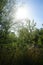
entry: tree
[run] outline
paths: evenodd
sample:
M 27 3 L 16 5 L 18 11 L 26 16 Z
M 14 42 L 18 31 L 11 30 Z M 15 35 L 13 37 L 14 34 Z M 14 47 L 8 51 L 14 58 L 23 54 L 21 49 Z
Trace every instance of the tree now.
M 36 24 L 33 19 L 32 21 L 28 19 L 26 19 L 26 26 L 29 32 L 33 32 L 36 28 L 35 29 Z
M 9 1 L 5 0 L 0 0 L 0 43 L 8 43 L 8 37 L 9 31 L 11 27 L 10 23 L 11 25 L 11 16 L 8 15 L 11 13 L 11 8 L 13 5 L 10 7 L 11 4 L 10 0 Z M 10 5 L 8 5 L 9 3 Z
M 39 41 L 38 39 L 39 46 L 40 44 L 43 48 L 43 28 L 40 28 L 39 33 Z
M 3 29 L 2 25 L 3 27 L 2 23 L 2 19 L 3 9 L 7 2 L 7 0 L 0 0 L 0 43 L 3 42 L 4 39 L 3 38 L 4 31 L 1 29 Z
M 37 30 L 33 31 L 32 40 L 34 45 L 36 46 L 38 44 L 39 36 L 39 29 L 35 29 Z

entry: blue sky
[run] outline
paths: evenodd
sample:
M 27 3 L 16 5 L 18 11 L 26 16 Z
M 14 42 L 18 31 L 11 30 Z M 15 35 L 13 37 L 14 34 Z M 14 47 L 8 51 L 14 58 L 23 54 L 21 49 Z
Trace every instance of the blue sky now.
M 31 14 L 30 15 L 32 19 L 34 19 L 34 21 L 37 23 L 37 26 L 39 28 L 42 27 L 42 23 L 43 23 L 43 0 L 17 0 L 18 4 L 24 4 L 27 5 L 28 8 L 28 11 L 29 11 L 29 6 L 31 8 Z M 32 14 L 32 15 L 31 15 Z

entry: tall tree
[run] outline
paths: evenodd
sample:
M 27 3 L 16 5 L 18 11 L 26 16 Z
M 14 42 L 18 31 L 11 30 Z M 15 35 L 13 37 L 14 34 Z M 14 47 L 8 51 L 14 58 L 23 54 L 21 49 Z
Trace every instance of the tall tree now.
M 11 26 L 10 24 L 11 24 L 11 16 L 10 16 L 10 13 L 11 13 L 11 8 L 13 8 L 13 6 L 15 1 L 13 0 L 13 1 L 12 0 L 8 0 L 8 1 L 7 0 L 0 0 L 0 39 L 1 40 L 0 43 L 7 43 L 6 39 L 7 41 L 9 30 Z M 13 3 L 13 5 L 11 3 Z M 12 2 L 11 1 L 12 1 Z M 14 2 L 13 1 L 14 1 Z M 11 5 L 11 6 L 10 6 Z

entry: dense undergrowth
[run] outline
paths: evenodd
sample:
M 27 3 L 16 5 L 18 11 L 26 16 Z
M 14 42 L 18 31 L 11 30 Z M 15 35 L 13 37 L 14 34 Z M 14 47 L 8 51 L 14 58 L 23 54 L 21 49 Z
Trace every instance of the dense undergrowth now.
M 39 48 L 30 46 L 30 48 L 26 46 L 23 47 L 23 49 L 19 47 L 18 46 L 14 47 L 10 44 L 11 45 L 6 44 L 8 45 L 3 44 L 5 45 L 0 45 L 0 65 L 43 65 L 43 48 Z M 25 51 L 24 49 L 25 47 Z

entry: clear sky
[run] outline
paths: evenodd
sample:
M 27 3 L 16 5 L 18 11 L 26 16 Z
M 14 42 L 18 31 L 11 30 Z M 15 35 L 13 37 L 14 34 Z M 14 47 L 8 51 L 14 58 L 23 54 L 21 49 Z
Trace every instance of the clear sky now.
M 43 22 L 43 0 L 17 0 L 17 3 L 20 4 L 25 4 L 28 8 L 28 12 L 29 10 L 31 14 L 30 15 L 28 14 L 30 17 L 30 19 L 35 19 L 33 20 L 37 23 L 37 27 L 40 28 L 42 26 Z

